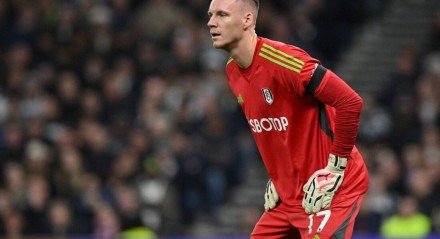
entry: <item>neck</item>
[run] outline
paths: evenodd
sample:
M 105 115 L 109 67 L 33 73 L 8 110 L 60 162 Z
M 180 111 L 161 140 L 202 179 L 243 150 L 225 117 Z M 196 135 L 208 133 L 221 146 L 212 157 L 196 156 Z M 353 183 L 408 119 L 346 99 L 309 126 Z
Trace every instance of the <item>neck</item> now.
M 249 67 L 251 65 L 257 42 L 257 36 L 255 32 L 250 33 L 252 34 L 244 35 L 244 37 L 238 43 L 236 47 L 230 51 L 230 53 L 231 57 L 235 60 L 240 67 L 245 68 Z

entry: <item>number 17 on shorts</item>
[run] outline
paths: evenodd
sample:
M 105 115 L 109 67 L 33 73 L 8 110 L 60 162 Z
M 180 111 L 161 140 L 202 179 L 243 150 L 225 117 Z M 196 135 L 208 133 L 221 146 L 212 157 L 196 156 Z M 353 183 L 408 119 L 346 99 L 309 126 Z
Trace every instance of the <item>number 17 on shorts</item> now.
M 327 223 L 330 218 L 331 214 L 331 210 L 326 210 L 313 214 L 309 215 L 309 221 L 308 232 L 309 234 L 313 232 L 312 227 L 314 226 L 313 221 L 314 223 L 314 217 L 323 217 L 322 221 L 320 222 L 316 232 L 321 232 Z
M 301 233 L 303 238 L 317 239 L 332 238 L 340 239 L 351 238 L 353 231 L 355 219 L 359 211 L 363 196 L 359 196 L 352 206 L 348 207 L 340 207 L 332 208 L 308 215 L 308 220 L 307 235 L 303 230 Z

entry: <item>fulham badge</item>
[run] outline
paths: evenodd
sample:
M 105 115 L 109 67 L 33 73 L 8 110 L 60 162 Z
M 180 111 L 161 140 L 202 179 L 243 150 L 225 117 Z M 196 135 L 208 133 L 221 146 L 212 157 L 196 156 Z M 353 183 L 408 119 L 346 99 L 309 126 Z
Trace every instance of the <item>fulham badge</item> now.
M 262 91 L 263 97 L 266 103 L 270 105 L 273 103 L 274 99 L 273 95 L 269 88 L 262 88 Z

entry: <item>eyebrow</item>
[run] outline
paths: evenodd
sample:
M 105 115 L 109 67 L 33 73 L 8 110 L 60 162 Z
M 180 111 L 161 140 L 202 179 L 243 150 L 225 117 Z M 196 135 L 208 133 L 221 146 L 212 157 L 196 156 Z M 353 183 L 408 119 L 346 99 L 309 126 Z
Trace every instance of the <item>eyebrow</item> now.
M 229 12 L 225 10 L 216 10 L 212 11 L 208 10 L 207 12 L 208 16 L 213 15 L 215 13 L 224 13 L 228 14 Z

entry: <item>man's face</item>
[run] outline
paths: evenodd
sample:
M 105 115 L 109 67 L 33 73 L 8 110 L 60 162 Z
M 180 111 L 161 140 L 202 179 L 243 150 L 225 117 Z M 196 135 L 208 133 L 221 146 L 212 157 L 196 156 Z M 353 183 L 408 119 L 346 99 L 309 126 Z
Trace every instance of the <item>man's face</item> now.
M 244 18 L 245 18 L 243 9 L 244 7 L 242 1 L 232 0 L 212 0 L 208 12 L 209 20 L 207 24 L 210 29 L 210 33 L 212 38 L 214 48 L 223 49 L 227 51 L 231 50 L 235 45 L 242 37 L 244 30 Z

